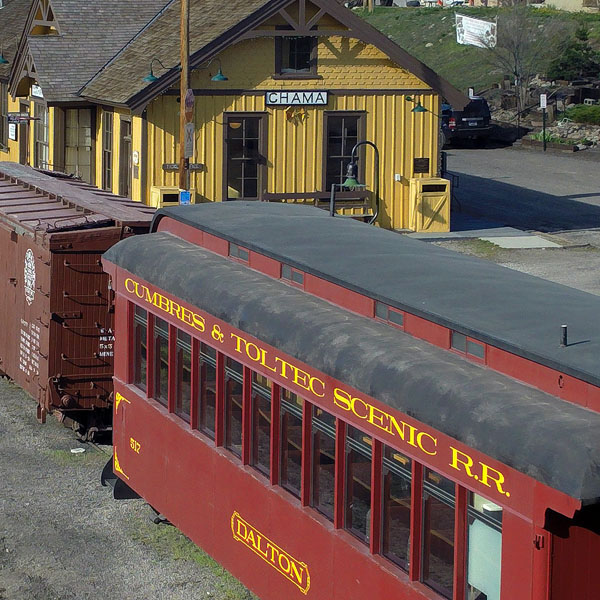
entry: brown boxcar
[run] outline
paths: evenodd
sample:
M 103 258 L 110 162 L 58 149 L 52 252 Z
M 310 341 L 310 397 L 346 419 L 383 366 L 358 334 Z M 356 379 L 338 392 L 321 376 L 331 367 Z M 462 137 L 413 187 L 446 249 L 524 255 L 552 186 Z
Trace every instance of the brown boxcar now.
M 54 177 L 15 163 L 0 162 L 0 296 L 3 302 L 3 325 L 0 329 L 0 370 L 28 392 L 38 402 L 38 418 L 43 421 L 47 413 L 59 410 L 59 416 L 70 418 L 82 432 L 94 432 L 110 423 L 110 405 L 112 400 L 113 346 L 113 318 L 108 277 L 103 273 L 100 261 L 102 253 L 116 242 L 132 234 L 147 232 L 154 210 L 131 200 L 104 192 L 76 180 Z

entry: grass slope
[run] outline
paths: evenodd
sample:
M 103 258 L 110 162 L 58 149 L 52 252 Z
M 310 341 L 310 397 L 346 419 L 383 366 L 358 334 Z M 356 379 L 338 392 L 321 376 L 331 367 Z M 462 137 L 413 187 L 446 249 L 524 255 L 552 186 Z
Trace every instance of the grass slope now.
M 491 8 L 464 8 L 456 9 L 376 7 L 371 15 L 364 9 L 354 9 L 356 14 L 378 29 L 408 52 L 426 64 L 456 87 L 464 92 L 470 87 L 475 88 L 476 92 L 487 88 L 503 79 L 504 73 L 490 68 L 486 61 L 487 50 L 473 46 L 458 45 L 456 41 L 455 26 L 455 12 L 492 21 L 498 14 L 501 19 L 503 9 Z M 565 22 L 565 27 L 569 21 L 584 24 L 589 28 L 591 45 L 600 49 L 600 14 L 572 13 L 550 9 L 531 9 L 535 18 L 541 24 L 550 18 Z

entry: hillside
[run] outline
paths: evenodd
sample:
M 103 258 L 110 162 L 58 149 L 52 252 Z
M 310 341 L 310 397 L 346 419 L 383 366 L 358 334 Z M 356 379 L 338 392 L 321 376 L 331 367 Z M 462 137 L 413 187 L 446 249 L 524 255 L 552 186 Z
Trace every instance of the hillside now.
M 372 15 L 363 9 L 354 9 L 356 13 L 457 87 L 465 92 L 470 86 L 478 91 L 489 87 L 503 78 L 504 73 L 491 69 L 486 62 L 487 50 L 471 46 L 457 45 L 454 24 L 456 11 L 477 18 L 493 20 L 497 14 L 501 16 L 503 9 L 491 8 L 462 8 L 458 9 L 377 7 Z M 565 31 L 570 24 L 569 21 L 584 24 L 589 28 L 590 42 L 595 48 L 600 48 L 600 14 L 570 13 L 548 9 L 531 9 L 536 20 L 542 25 L 550 19 L 555 19 L 565 23 Z

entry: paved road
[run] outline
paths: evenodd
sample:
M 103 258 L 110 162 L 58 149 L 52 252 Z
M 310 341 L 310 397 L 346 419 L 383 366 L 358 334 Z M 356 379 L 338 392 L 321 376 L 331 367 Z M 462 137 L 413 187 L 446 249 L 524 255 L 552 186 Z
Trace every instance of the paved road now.
M 433 242 L 458 251 L 483 257 L 508 267 L 600 295 L 600 152 L 585 151 L 580 153 L 547 152 L 510 147 L 494 149 L 448 149 L 448 171 L 459 175 L 459 185 L 455 192 L 457 202 L 453 202 L 452 225 L 454 239 Z M 559 249 L 523 249 L 505 250 L 476 239 L 485 236 L 524 234 L 542 232 L 546 238 L 561 244 Z
M 448 149 L 448 169 L 459 175 L 459 187 L 456 192 L 462 211 L 472 215 L 484 216 L 488 219 L 520 229 L 554 233 L 560 232 L 577 240 L 577 232 L 600 230 L 600 152 L 562 153 L 544 153 L 538 150 L 528 150 L 510 147 L 497 149 Z

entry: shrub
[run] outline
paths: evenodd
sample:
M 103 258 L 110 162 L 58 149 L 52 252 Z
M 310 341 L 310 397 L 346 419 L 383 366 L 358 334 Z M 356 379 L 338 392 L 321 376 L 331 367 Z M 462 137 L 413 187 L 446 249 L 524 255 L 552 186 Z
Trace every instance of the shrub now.
M 571 108 L 566 111 L 566 116 L 575 122 L 580 123 L 596 125 L 600 125 L 600 105 L 578 105 Z
M 587 30 L 582 25 L 575 31 L 575 38 L 568 40 L 559 56 L 551 62 L 547 73 L 548 79 L 560 79 L 571 80 L 581 77 L 596 77 L 600 71 L 600 53 L 593 50 L 589 43 L 589 38 Z

